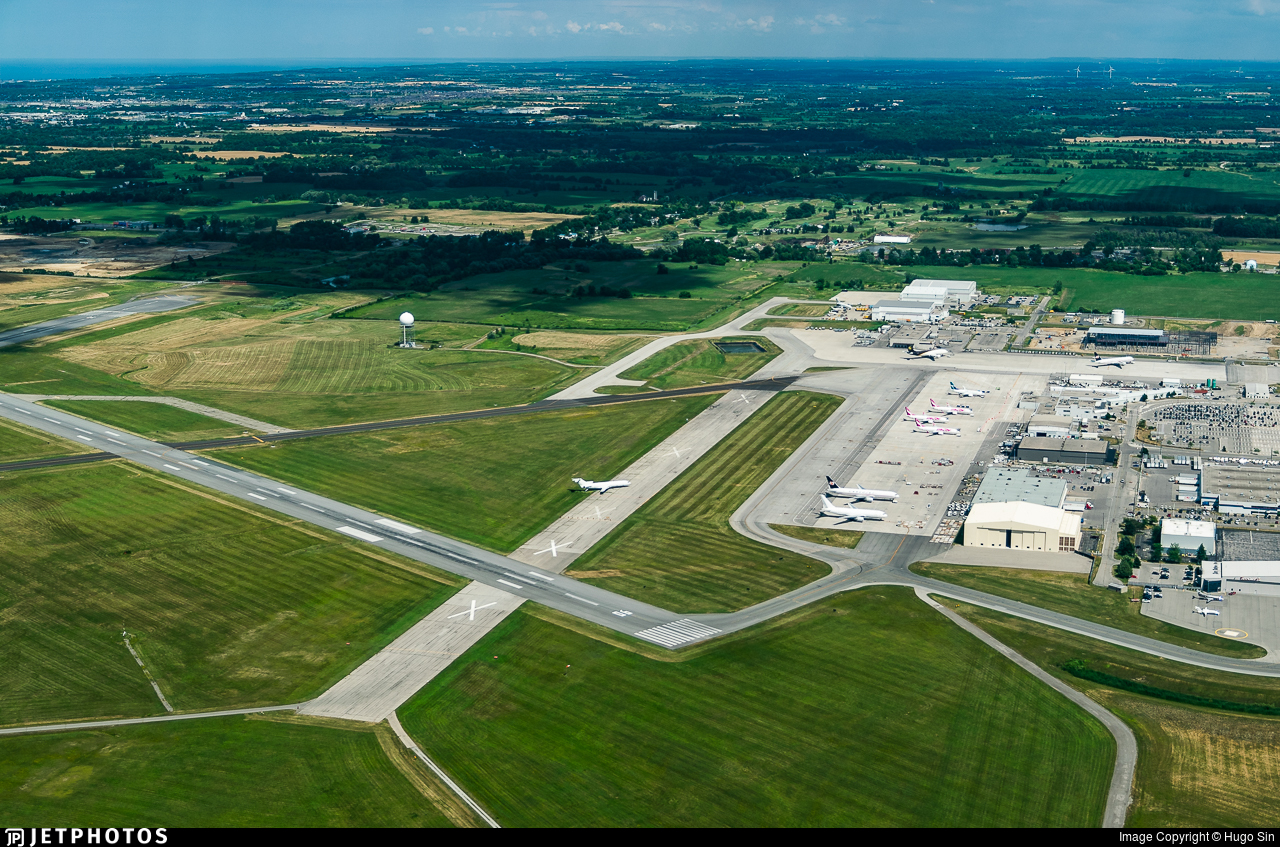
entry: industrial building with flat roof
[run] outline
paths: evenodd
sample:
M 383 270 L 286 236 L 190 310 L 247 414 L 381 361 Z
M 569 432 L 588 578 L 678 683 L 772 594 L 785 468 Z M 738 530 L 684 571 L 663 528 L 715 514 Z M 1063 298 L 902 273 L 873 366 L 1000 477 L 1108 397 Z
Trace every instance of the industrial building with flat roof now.
M 1060 477 L 1041 476 L 1026 468 L 994 468 L 986 473 L 973 499 L 973 504 L 1013 502 L 1027 502 L 1060 509 L 1065 501 L 1067 490 L 1067 481 Z
M 1043 437 L 1027 436 L 1022 439 L 1017 448 L 1017 459 L 1024 461 L 1062 464 L 1103 465 L 1115 463 L 1115 451 L 1110 443 L 1097 439 L 1077 439 L 1057 437 Z
M 1217 342 L 1217 333 L 1194 331 L 1167 332 L 1155 329 L 1142 329 L 1125 326 L 1093 326 L 1087 332 L 1084 345 L 1137 351 L 1154 348 L 1162 352 L 1174 352 L 1208 356 Z
M 1001 503 L 978 503 L 972 506 L 964 525 L 964 546 L 1047 552 L 1070 553 L 1078 549 L 1081 533 L 1082 517 L 1062 509 L 1030 502 L 1005 502 Z
M 1216 530 L 1214 522 L 1165 518 L 1161 520 L 1161 532 L 1160 543 L 1167 550 L 1176 545 L 1188 556 L 1195 555 L 1201 546 L 1205 548 L 1207 556 L 1213 556 L 1216 552 Z
M 1029 436 L 1048 437 L 1066 437 L 1074 430 L 1073 418 L 1054 415 L 1038 414 L 1031 417 L 1028 425 L 1027 432 Z
M 949 310 L 932 302 L 912 302 L 900 300 L 882 300 L 872 305 L 872 319 L 878 321 L 917 322 L 938 322 L 946 318 L 949 314 Z
M 900 294 L 900 299 L 908 301 L 931 301 L 939 303 L 966 304 L 972 301 L 977 295 L 976 282 L 971 280 L 959 280 L 925 279 L 921 278 L 912 281 Z
M 1280 511 L 1280 467 L 1255 465 L 1222 464 L 1205 461 L 1202 472 L 1200 498 L 1201 504 L 1215 509 L 1222 514 L 1235 515 L 1273 515 Z

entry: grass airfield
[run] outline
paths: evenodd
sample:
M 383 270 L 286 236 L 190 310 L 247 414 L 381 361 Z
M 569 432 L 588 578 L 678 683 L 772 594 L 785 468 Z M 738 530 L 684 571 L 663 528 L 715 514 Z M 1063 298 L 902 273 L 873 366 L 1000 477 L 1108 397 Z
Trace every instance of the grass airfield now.
M 658 662 L 518 611 L 401 710 L 404 726 L 503 823 L 513 826 L 1097 826 L 1114 756 L 1114 743 L 1099 723 L 919 602 L 906 588 L 871 588 L 827 601 L 679 661 Z

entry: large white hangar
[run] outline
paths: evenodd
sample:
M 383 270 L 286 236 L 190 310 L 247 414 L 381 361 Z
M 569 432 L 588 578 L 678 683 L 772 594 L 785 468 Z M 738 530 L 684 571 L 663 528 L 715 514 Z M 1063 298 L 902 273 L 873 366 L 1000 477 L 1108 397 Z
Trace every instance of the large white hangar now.
M 1047 552 L 1071 553 L 1077 549 L 1081 538 L 1082 516 L 1062 509 L 1030 502 L 974 503 L 964 525 L 964 546 Z

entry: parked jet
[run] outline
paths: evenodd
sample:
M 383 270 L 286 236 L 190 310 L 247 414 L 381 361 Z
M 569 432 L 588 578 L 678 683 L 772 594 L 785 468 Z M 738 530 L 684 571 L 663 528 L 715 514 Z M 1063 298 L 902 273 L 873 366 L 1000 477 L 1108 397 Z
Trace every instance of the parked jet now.
M 925 433 L 929 435 L 952 435 L 961 436 L 961 429 L 929 425 L 917 424 L 914 429 L 915 432 Z
M 819 514 L 831 517 L 837 517 L 858 522 L 863 522 L 867 519 L 883 520 L 887 517 L 887 513 L 880 510 L 835 506 L 824 495 L 821 499 L 823 504 Z
M 949 394 L 957 395 L 963 398 L 970 397 L 985 397 L 988 392 L 986 390 L 970 389 L 963 389 L 956 386 L 954 382 L 949 383 Z
M 1204 617 L 1211 615 L 1218 616 L 1221 614 L 1220 610 L 1207 608 L 1202 608 L 1198 606 L 1194 606 L 1194 612 L 1200 614 Z
M 1090 363 L 1091 367 L 1115 366 L 1119 368 L 1134 362 L 1134 357 L 1130 356 L 1124 356 L 1108 358 L 1103 358 L 1100 356 L 1095 356 Z
M 950 415 L 973 415 L 973 410 L 968 406 L 961 405 L 955 406 L 940 406 L 930 399 L 930 411 Z
M 627 480 L 620 479 L 597 482 L 580 478 L 573 478 L 573 482 L 577 483 L 580 489 L 587 491 L 598 491 L 602 494 L 606 493 L 610 489 L 630 486 L 630 482 Z
M 935 360 L 946 357 L 951 355 L 947 349 L 940 347 L 921 352 L 911 351 L 912 355 L 918 358 L 926 358 Z
M 934 423 L 938 424 L 943 423 L 947 420 L 945 416 L 933 416 L 925 414 L 920 414 L 912 413 L 908 407 L 904 407 L 905 413 L 904 420 L 910 420 L 915 421 L 918 425 L 922 422 L 929 423 Z
M 831 477 L 827 476 L 828 489 L 826 493 L 831 496 L 849 497 L 858 500 L 872 501 L 877 499 L 897 501 L 899 496 L 897 492 L 885 490 L 876 490 L 866 489 L 859 485 L 849 488 L 838 486 Z

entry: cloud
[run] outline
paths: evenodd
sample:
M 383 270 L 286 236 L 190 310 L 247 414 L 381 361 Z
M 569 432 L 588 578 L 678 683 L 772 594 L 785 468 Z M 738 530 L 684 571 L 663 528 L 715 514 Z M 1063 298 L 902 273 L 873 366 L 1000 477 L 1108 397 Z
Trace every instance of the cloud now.
M 573 33 L 579 33 L 583 28 L 581 25 L 571 20 L 565 25 L 568 30 Z
M 667 26 L 661 23 L 657 22 L 651 22 L 647 24 L 647 28 L 653 31 L 660 32 L 664 32 L 668 30 Z
M 599 24 L 598 29 L 602 31 L 611 31 L 619 33 L 623 33 L 623 26 L 620 22 L 614 21 L 607 23 Z
M 1246 8 L 1255 15 L 1263 16 L 1280 10 L 1280 3 L 1275 0 L 1248 0 L 1245 4 Z
M 417 30 L 418 33 L 424 35 L 432 35 L 434 32 L 434 28 L 430 27 L 422 27 Z

